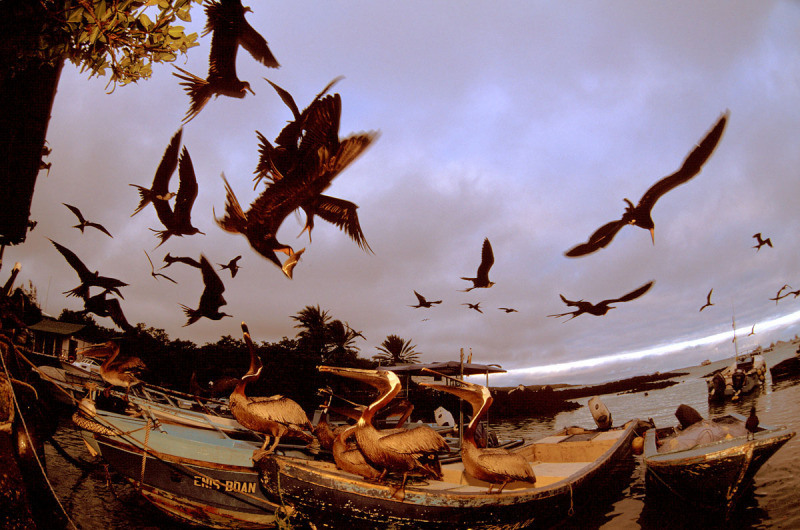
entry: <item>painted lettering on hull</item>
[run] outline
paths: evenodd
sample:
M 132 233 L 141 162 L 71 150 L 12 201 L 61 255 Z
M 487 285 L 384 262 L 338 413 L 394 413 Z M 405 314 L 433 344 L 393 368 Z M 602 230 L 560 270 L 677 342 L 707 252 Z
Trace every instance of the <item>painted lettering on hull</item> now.
M 209 477 L 203 476 L 193 476 L 193 486 L 228 492 L 251 493 L 256 493 L 256 482 L 231 481 L 229 480 L 223 481 Z

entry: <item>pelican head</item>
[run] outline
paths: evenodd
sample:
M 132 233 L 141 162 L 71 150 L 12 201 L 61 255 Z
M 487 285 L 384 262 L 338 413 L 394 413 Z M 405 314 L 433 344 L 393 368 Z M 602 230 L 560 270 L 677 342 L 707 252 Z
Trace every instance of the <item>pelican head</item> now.
M 397 375 L 393 372 L 389 370 L 380 370 L 362 369 L 327 366 L 318 366 L 318 371 L 330 373 L 364 382 L 378 390 L 381 395 L 363 411 L 359 422 L 369 422 L 376 412 L 391 401 L 402 390 L 402 385 Z

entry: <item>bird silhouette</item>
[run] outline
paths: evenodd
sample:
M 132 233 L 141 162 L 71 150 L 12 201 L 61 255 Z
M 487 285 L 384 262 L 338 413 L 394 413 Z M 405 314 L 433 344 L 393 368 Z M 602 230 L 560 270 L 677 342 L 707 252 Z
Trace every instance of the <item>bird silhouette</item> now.
M 501 307 L 497 309 L 507 312 L 506 313 L 518 312 L 518 310 L 517 309 L 504 307 Z
M 182 74 L 172 73 L 182 81 L 180 84 L 191 98 L 191 105 L 183 120 L 184 124 L 195 117 L 213 96 L 223 95 L 236 98 L 245 98 L 247 90 L 255 94 L 248 82 L 239 80 L 236 71 L 236 58 L 239 46 L 248 51 L 254 59 L 268 67 L 276 68 L 280 66 L 271 52 L 265 39 L 249 25 L 245 18 L 245 12 L 252 12 L 250 8 L 242 5 L 240 0 L 227 0 L 213 1 L 206 3 L 205 9 L 207 20 L 202 36 L 212 33 L 212 37 L 207 78 L 203 79 L 181 68 L 176 67 Z
M 563 302 L 569 306 L 579 308 L 575 311 L 548 315 L 548 317 L 560 317 L 568 315 L 573 315 L 567 321 L 585 313 L 597 316 L 605 315 L 609 310 L 616 307 L 609 305 L 613 303 L 631 301 L 645 294 L 653 285 L 655 281 L 651 281 L 619 298 L 604 300 L 596 304 L 589 303 L 583 300 L 575 301 L 568 300 L 561 293 L 560 296 Z
M 218 264 L 220 267 L 220 271 L 225 269 L 229 270 L 231 274 L 231 278 L 234 278 L 241 267 L 238 265 L 238 261 L 243 257 L 239 255 L 234 258 L 230 260 L 227 264 Z
M 173 256 L 169 253 L 166 254 L 163 259 L 166 264 L 160 268 L 162 269 L 166 268 L 176 262 L 182 263 L 196 268 L 201 268 L 200 262 L 191 257 L 177 256 Z
M 442 303 L 442 300 L 434 301 L 427 301 L 425 297 L 414 290 L 414 294 L 415 294 L 418 300 L 418 305 L 411 305 L 408 307 L 421 308 L 431 308 L 433 305 Z
M 750 413 L 745 423 L 745 427 L 748 432 L 747 438 L 749 439 L 755 437 L 755 433 L 759 431 L 759 419 L 756 414 L 756 410 L 755 406 L 751 406 Z
M 204 290 L 201 296 L 198 308 L 192 309 L 182 304 L 181 305 L 188 319 L 184 327 L 192 324 L 203 317 L 213 320 L 219 320 L 224 317 L 230 315 L 219 311 L 219 308 L 227 303 L 222 294 L 225 289 L 221 280 L 206 257 L 202 255 L 200 262 L 204 286 Z
M 463 303 L 460 305 L 465 305 L 474 310 L 482 314 L 483 313 L 481 309 L 480 308 L 480 303 L 482 302 L 478 302 L 473 304 L 471 303 Z
M 155 203 L 155 200 L 167 201 L 176 195 L 168 191 L 169 182 L 178 165 L 179 154 L 182 135 L 182 127 L 172 137 L 166 149 L 158 166 L 152 182 L 151 188 L 146 188 L 142 186 L 134 184 L 128 184 L 131 186 L 137 188 L 140 196 L 140 201 L 131 217 L 135 215 L 152 202 Z
M 153 263 L 146 250 L 144 252 L 150 265 L 151 269 L 151 276 L 157 280 L 159 276 L 164 278 L 176 284 L 178 283 L 175 280 L 166 275 L 162 273 L 159 273 L 155 271 Z
M 83 314 L 92 313 L 100 317 L 108 317 L 121 329 L 125 331 L 130 331 L 135 329 L 127 320 L 122 310 L 119 300 L 113 297 L 107 298 L 108 292 L 107 290 L 93 296 L 88 296 L 84 298 L 84 309 L 78 313 Z
M 565 252 L 566 257 L 580 257 L 594 252 L 607 246 L 613 239 L 619 230 L 628 224 L 634 225 L 650 231 L 651 237 L 654 244 L 654 223 L 651 216 L 651 212 L 658 199 L 674 188 L 690 180 L 700 172 L 704 164 L 713 152 L 721 137 L 729 115 L 727 111 L 719 119 L 716 124 L 699 144 L 688 155 L 680 169 L 674 173 L 661 179 L 649 188 L 641 198 L 636 206 L 628 199 L 623 199 L 628 205 L 621 219 L 609 222 L 597 229 L 590 237 L 587 242 L 580 244 Z
M 306 213 L 306 223 L 300 233 L 308 231 L 310 241 L 316 215 L 343 230 L 365 251 L 371 252 L 358 220 L 357 205 L 353 202 L 323 194 L 335 177 L 368 148 L 378 136 L 377 132 L 358 133 L 343 139 L 338 138 L 341 113 L 341 98 L 339 94 L 324 95 L 337 82 L 339 77 L 327 85 L 303 112 L 299 112 L 292 96 L 285 90 L 268 80 L 292 112 L 295 119 L 287 124 L 276 139 L 276 147 L 272 146 L 261 133 L 257 132 L 260 142 L 260 156 L 255 180 L 265 177 L 274 182 L 286 181 L 283 185 L 301 187 L 307 190 L 298 206 Z
M 751 336 L 755 334 L 754 327 L 755 329 L 755 325 L 754 323 L 750 331 L 747 336 Z
M 53 244 L 79 276 L 81 284 L 73 289 L 63 292 L 66 294 L 87 299 L 90 293 L 90 287 L 95 286 L 99 287 L 105 291 L 115 293 L 124 299 L 118 288 L 129 285 L 117 279 L 109 277 L 100 276 L 98 271 L 91 272 L 77 256 L 72 251 L 50 239 Z
M 759 251 L 762 246 L 766 245 L 772 248 L 773 246 L 770 238 L 762 239 L 762 235 L 760 232 L 753 235 L 752 237 L 756 239 L 757 244 L 752 247 Z
M 473 282 L 473 286 L 461 291 L 463 292 L 468 292 L 475 288 L 491 288 L 495 283 L 489 280 L 489 271 L 494 263 L 494 257 L 492 247 L 487 237 L 485 239 L 482 248 L 482 255 L 481 262 L 477 270 L 476 278 L 461 277 L 461 279 Z
M 79 228 L 82 233 L 84 233 L 84 230 L 87 226 L 96 228 L 98 230 L 113 238 L 109 231 L 102 225 L 97 223 L 91 222 L 86 220 L 79 209 L 77 207 L 64 203 L 62 203 L 74 213 L 78 219 L 79 222 L 80 223 L 72 227 Z
M 193 165 L 188 150 L 184 147 L 181 154 L 178 167 L 180 182 L 174 211 L 168 201 L 155 199 L 153 203 L 159 219 L 164 226 L 165 230 L 153 230 L 161 240 L 158 246 L 162 244 L 172 235 L 180 237 L 186 235 L 205 234 L 191 224 L 191 211 L 198 193 L 198 187 Z
M 708 292 L 707 296 L 707 300 L 705 304 L 698 311 L 702 311 L 707 307 L 714 305 L 711 301 L 711 296 L 713 292 L 713 288 Z

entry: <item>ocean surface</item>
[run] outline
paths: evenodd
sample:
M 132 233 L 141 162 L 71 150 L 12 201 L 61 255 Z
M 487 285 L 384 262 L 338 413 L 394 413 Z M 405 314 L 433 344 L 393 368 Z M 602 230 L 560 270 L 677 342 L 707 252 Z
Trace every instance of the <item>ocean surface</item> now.
M 800 528 L 800 437 L 795 436 L 764 465 L 755 477 L 753 490 L 746 494 L 727 521 L 695 512 L 679 503 L 656 503 L 645 495 L 644 466 L 638 456 L 627 486 L 611 497 L 568 520 L 559 528 L 671 528 Z M 175 522 L 145 502 L 127 482 L 90 456 L 69 418 L 65 418 L 54 438 L 63 454 L 50 444 L 45 445 L 48 474 L 60 501 L 75 527 L 82 529 L 118 529 L 190 528 Z M 634 393 L 600 395 L 601 399 L 610 410 L 617 426 L 632 418 L 653 419 L 659 427 L 676 425 L 674 414 L 679 404 L 691 405 L 705 417 L 734 412 L 746 415 L 754 404 L 761 423 L 773 425 L 787 425 L 800 434 L 800 377 L 774 383 L 769 375 L 763 388 L 735 403 L 709 405 L 703 376 L 726 365 L 730 361 L 719 361 L 709 365 L 677 370 L 689 373 L 676 379 L 679 383 L 666 389 Z M 586 406 L 572 411 L 558 414 L 553 417 L 505 421 L 491 425 L 501 439 L 524 438 L 534 440 L 564 427 L 575 425 L 591 428 L 595 425 Z M 768 368 L 794 354 L 795 346 L 787 345 L 765 355 Z M 577 400 L 585 406 L 589 398 Z

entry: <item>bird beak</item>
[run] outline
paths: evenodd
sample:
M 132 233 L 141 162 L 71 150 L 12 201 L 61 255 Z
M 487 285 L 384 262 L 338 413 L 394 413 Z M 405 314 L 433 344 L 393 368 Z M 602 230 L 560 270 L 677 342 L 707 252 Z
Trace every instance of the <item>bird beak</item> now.
M 651 239 L 654 245 L 654 228 L 652 228 L 650 229 Z
M 249 86 L 249 85 L 245 87 L 251 94 L 255 95 L 255 93 L 253 89 Z

